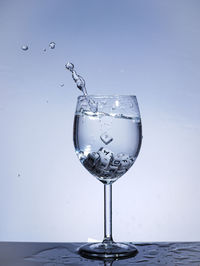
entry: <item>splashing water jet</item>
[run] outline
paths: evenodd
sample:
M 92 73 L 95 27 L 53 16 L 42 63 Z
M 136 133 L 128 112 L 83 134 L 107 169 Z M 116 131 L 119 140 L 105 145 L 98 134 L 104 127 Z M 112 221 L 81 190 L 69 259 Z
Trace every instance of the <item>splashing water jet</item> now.
M 86 84 L 84 79 L 83 78 L 83 77 L 78 74 L 77 73 L 74 68 L 74 64 L 70 62 L 69 62 L 65 65 L 66 69 L 67 69 L 72 73 L 72 77 L 78 88 L 80 90 L 83 92 L 84 96 L 88 96 L 88 95 L 85 84 Z M 94 100 L 86 98 L 90 107 L 90 110 L 95 113 L 96 111 L 97 113 L 98 108 L 97 104 Z

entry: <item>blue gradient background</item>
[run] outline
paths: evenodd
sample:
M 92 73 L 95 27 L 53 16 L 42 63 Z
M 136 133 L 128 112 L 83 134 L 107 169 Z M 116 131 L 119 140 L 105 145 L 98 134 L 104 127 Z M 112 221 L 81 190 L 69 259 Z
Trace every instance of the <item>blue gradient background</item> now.
M 87 241 L 88 237 L 101 240 L 103 236 L 103 186 L 83 168 L 76 157 L 72 141 L 72 129 L 76 98 L 80 94 L 72 80 L 70 73 L 65 70 L 64 66 L 67 61 L 74 62 L 78 72 L 86 79 L 88 92 L 92 94 L 133 94 L 137 95 L 143 122 L 143 142 L 141 151 L 135 164 L 129 172 L 113 185 L 113 231 L 115 240 L 125 241 L 165 241 L 200 240 L 200 217 L 199 213 L 200 191 L 199 167 L 200 163 L 200 120 L 199 116 L 200 88 L 200 2 L 196 0 L 116 0 L 85 0 L 13 1 L 0 0 L 0 9 L 0 133 L 0 240 L 31 241 Z M 53 51 L 47 47 L 50 41 L 56 41 L 56 47 Z M 25 52 L 19 48 L 26 43 L 30 49 Z M 66 85 L 60 87 L 61 82 Z

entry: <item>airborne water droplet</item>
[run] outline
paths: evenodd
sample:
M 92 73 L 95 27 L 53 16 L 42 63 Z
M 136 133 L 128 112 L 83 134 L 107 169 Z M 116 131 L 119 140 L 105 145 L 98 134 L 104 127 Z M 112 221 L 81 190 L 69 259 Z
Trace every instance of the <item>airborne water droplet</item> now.
M 72 71 L 74 69 L 74 65 L 72 63 L 68 62 L 65 66 L 68 70 Z
M 50 42 L 49 45 L 50 48 L 53 49 L 54 49 L 56 44 L 54 43 L 56 42 Z
M 27 51 L 28 50 L 28 46 L 26 45 L 22 45 L 21 48 L 23 51 Z

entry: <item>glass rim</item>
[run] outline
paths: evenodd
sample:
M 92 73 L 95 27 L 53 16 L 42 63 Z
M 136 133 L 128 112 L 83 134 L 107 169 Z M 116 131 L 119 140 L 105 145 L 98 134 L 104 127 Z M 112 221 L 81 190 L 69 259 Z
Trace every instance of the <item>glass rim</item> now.
M 116 97 L 121 98 L 137 98 L 136 95 L 123 95 L 115 94 L 111 95 L 107 94 L 109 95 L 103 94 L 90 94 L 92 95 L 88 94 L 90 95 L 79 95 L 77 98 L 79 99 L 87 97 L 98 98 L 118 98 Z

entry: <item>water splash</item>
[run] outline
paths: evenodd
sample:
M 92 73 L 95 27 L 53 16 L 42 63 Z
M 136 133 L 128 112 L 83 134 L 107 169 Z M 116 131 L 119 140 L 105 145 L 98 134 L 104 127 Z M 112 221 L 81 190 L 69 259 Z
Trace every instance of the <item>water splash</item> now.
M 85 80 L 79 75 L 77 73 L 74 68 L 74 65 L 72 63 L 69 62 L 65 65 L 66 69 L 67 69 L 72 73 L 72 77 L 76 84 L 78 88 L 82 91 L 85 96 L 87 96 L 88 95 L 85 84 Z
M 87 92 L 84 78 L 78 74 L 77 73 L 74 68 L 74 64 L 70 62 L 69 62 L 65 65 L 66 69 L 67 69 L 72 73 L 72 77 L 74 81 L 76 84 L 77 88 L 83 92 L 84 96 L 88 96 L 88 94 Z M 87 101 L 91 111 L 95 113 L 98 111 L 98 104 L 92 99 L 91 98 L 87 98 Z

